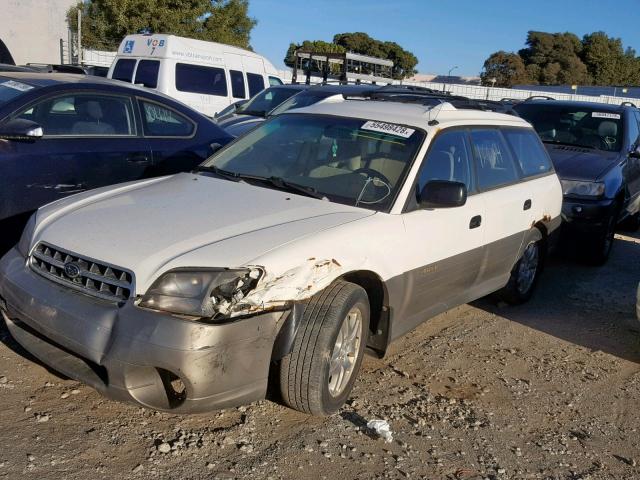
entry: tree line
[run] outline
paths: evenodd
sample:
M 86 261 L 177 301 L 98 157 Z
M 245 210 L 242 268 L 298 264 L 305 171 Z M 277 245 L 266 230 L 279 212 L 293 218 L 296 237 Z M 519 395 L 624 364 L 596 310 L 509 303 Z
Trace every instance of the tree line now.
M 630 86 L 640 84 L 640 58 L 630 46 L 625 49 L 621 39 L 610 37 L 604 32 L 599 31 L 584 35 L 581 39 L 573 33 L 549 33 L 529 30 L 526 41 L 526 48 L 513 52 L 500 51 L 492 53 L 485 61 L 481 77 L 483 84 L 495 84 L 495 86 L 508 87 L 519 84 L 570 85 Z
M 119 0 L 89 0 L 84 2 L 81 1 L 67 12 L 67 19 L 72 30 L 77 32 L 77 13 L 81 10 L 82 28 L 82 43 L 84 47 L 100 50 L 116 50 L 122 40 L 127 34 L 140 33 L 167 33 L 202 40 L 213 41 L 250 49 L 250 33 L 258 22 L 248 15 L 249 0 L 151 0 L 141 1 Z

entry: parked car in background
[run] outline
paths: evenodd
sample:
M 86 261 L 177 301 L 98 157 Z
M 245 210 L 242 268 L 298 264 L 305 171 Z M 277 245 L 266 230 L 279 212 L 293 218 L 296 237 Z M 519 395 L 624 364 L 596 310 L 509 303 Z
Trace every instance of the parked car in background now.
M 90 75 L 106 77 L 110 67 L 97 65 L 63 64 L 52 64 L 28 63 L 26 66 L 37 71 L 48 73 L 66 73 Z
M 613 242 L 615 229 L 623 221 L 628 229 L 637 230 L 640 224 L 640 111 L 632 105 L 619 105 L 546 99 L 533 99 L 518 104 L 513 107 L 521 117 L 532 123 L 549 152 L 562 183 L 564 196 L 563 211 L 564 229 L 582 249 L 586 259 L 598 265 L 607 261 Z
M 200 112 L 210 117 L 238 100 L 252 97 L 269 85 L 279 85 L 283 84 L 275 67 L 264 57 L 254 52 L 223 44 L 180 37 L 172 35 L 139 35 L 126 35 L 119 48 L 117 55 L 109 71 L 108 77 L 157 90 L 185 103 Z
M 532 127 L 519 117 L 478 110 L 459 109 L 434 97 L 432 105 L 405 103 L 410 99 L 339 98 L 275 116 L 212 156 L 194 172 L 136 182 L 81 194 L 41 208 L 30 220 L 18 245 L 0 260 L 0 307 L 11 335 L 34 356 L 69 377 L 86 382 L 109 397 L 176 413 L 201 412 L 264 399 L 270 379 L 276 378 L 285 404 L 315 416 L 334 413 L 343 405 L 355 381 L 366 347 L 382 356 L 391 342 L 438 313 L 496 291 L 509 303 L 523 303 L 533 294 L 550 237 L 560 224 L 562 189 L 547 153 Z
M 25 73 L 0 73 L 0 230 L 2 234 L 0 249 L 14 243 L 23 225 L 34 210 L 43 205 L 69 195 L 102 186 L 193 169 L 221 145 L 228 143 L 232 138 L 206 117 L 178 102 L 158 93 L 98 77 L 63 74 Z
M 230 116 L 229 124 L 219 120 L 219 124 L 233 137 L 237 137 L 249 131 L 259 125 L 266 119 L 296 108 L 306 107 L 331 97 L 342 97 L 345 95 L 359 95 L 379 89 L 380 87 L 376 85 L 366 84 L 357 85 L 351 84 L 331 84 L 310 86 L 303 84 L 297 84 L 286 87 L 297 87 L 297 93 L 277 105 L 273 105 L 272 109 L 261 115 L 254 115 L 241 121 L 233 121 L 233 116 Z M 240 114 L 245 113 L 245 109 L 250 109 L 251 107 L 244 105 L 236 111 Z
M 219 115 L 216 119 L 218 125 L 228 131 L 229 127 L 240 125 L 248 121 L 251 126 L 264 120 L 272 110 L 294 95 L 308 88 L 308 85 L 295 84 L 270 87 L 260 92 L 246 102 L 238 106 L 232 111 L 228 113 Z

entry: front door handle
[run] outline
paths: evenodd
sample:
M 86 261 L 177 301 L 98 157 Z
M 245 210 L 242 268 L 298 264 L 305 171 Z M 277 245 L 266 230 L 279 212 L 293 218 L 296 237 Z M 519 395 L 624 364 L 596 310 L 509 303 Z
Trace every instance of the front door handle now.
M 523 209 L 525 211 L 530 209 L 532 205 L 532 203 L 530 199 L 528 199 L 524 202 Z
M 130 163 L 141 165 L 145 165 L 149 164 L 149 158 L 147 155 L 141 154 L 133 154 L 128 157 L 127 156 L 127 161 Z
M 472 229 L 479 227 L 481 224 L 482 219 L 480 215 L 478 215 L 473 217 L 472 217 L 469 224 L 469 228 Z

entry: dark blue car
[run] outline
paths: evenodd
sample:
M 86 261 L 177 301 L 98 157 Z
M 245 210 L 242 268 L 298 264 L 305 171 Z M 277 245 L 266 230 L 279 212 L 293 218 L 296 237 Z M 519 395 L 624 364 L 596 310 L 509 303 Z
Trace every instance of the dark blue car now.
M 155 176 L 191 170 L 232 138 L 208 118 L 184 105 L 156 92 L 97 77 L 79 75 L 5 72 L 0 75 L 0 248 L 16 241 L 22 226 L 32 212 L 43 205 L 69 195 L 102 186 Z

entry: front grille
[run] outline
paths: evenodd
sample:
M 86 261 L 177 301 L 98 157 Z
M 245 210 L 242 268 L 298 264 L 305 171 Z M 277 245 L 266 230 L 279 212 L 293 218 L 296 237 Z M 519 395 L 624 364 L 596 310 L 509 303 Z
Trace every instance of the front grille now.
M 130 271 L 95 260 L 80 256 L 57 247 L 41 242 L 34 249 L 30 258 L 30 265 L 33 270 L 46 278 L 70 287 L 92 296 L 114 301 L 124 301 L 130 297 L 133 290 L 134 277 Z

